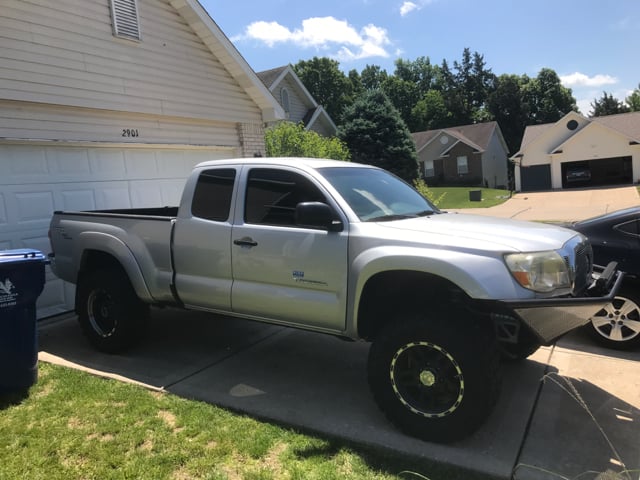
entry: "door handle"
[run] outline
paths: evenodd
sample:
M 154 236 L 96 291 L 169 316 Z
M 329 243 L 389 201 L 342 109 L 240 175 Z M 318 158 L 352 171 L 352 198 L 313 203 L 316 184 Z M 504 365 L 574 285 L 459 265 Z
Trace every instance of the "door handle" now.
M 245 237 L 241 239 L 237 239 L 233 241 L 234 245 L 250 247 L 254 247 L 258 245 L 258 243 L 251 238 L 249 237 Z

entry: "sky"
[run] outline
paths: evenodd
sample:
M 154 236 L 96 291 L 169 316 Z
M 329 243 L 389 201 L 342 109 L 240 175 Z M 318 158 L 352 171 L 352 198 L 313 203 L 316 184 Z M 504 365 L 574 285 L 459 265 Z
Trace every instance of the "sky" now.
M 551 68 L 558 74 L 564 86 L 571 88 L 582 114 L 587 116 L 592 109 L 590 104 L 605 91 L 621 101 L 640 85 L 640 0 L 319 0 L 312 2 L 285 0 L 199 0 L 203 6 L 255 72 L 308 60 L 315 56 L 336 59 L 345 73 L 353 69 L 359 72 L 367 65 L 377 65 L 392 75 L 396 59 L 412 60 L 428 56 L 432 64 L 460 62 L 464 48 L 483 54 L 486 65 L 495 75 L 508 74 L 536 76 L 542 68 Z

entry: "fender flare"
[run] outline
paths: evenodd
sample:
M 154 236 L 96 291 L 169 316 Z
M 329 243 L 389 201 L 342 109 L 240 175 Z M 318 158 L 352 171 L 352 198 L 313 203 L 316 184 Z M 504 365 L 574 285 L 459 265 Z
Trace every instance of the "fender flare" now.
M 79 235 L 77 243 L 78 247 L 74 254 L 73 263 L 80 266 L 84 256 L 87 251 L 99 251 L 110 255 L 118 262 L 125 272 L 129 279 L 138 297 L 142 300 L 148 303 L 153 302 L 153 298 L 147 286 L 139 266 L 134 255 L 124 242 L 114 236 L 100 232 L 83 232 Z

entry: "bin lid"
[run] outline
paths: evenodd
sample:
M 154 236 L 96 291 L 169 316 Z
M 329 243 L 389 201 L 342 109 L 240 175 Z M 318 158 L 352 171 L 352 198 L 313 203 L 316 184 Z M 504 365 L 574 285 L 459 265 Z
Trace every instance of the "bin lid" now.
M 0 264 L 5 262 L 32 261 L 45 261 L 45 255 L 41 251 L 34 249 L 15 249 L 11 250 L 0 250 Z

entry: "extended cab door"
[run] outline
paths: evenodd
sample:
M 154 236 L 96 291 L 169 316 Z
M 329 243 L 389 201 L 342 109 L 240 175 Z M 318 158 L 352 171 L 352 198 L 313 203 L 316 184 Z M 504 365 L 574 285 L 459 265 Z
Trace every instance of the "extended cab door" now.
M 182 203 L 174 231 L 173 246 L 173 254 L 175 277 L 175 288 L 180 299 L 186 306 L 216 310 L 231 311 L 231 301 L 232 270 L 230 245 L 232 228 L 231 223 L 233 199 L 236 189 L 235 184 L 241 167 L 228 166 L 224 167 L 210 167 L 201 171 L 195 184 L 186 184 L 184 195 L 185 199 L 192 199 L 191 205 Z
M 345 327 L 348 261 L 347 257 L 348 235 L 345 218 L 339 217 L 338 208 L 318 183 L 303 172 L 283 167 L 244 166 L 241 184 L 246 185 L 245 195 L 239 195 L 232 237 L 232 266 L 233 270 L 232 307 L 234 312 L 286 323 L 316 327 L 341 332 Z M 319 201 L 329 204 L 346 227 L 342 232 L 336 232 L 302 227 L 295 224 L 294 213 L 297 203 Z

